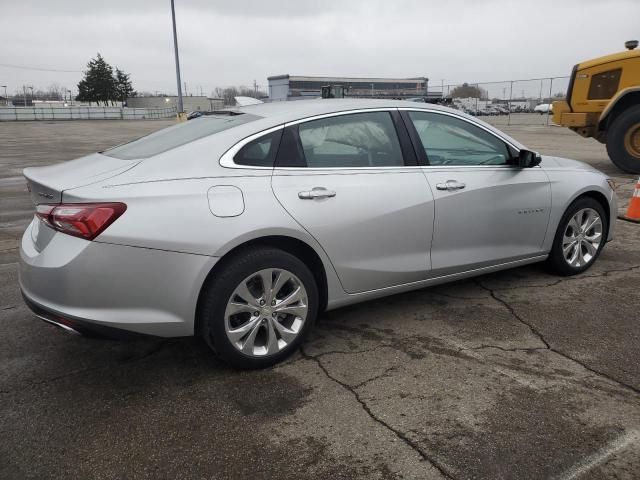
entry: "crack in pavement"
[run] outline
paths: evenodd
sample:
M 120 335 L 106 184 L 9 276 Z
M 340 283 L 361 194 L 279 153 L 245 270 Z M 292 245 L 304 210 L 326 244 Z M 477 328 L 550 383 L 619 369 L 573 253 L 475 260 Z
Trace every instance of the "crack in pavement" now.
M 579 365 L 588 371 L 592 373 L 615 383 L 622 387 L 635 393 L 640 395 L 640 389 L 634 386 L 616 378 L 606 373 L 589 366 L 584 362 L 575 358 L 568 354 L 554 347 L 549 343 L 541 332 L 532 324 L 523 319 L 507 301 L 497 296 L 494 290 L 486 286 L 478 279 L 474 279 L 474 282 L 481 288 L 489 292 L 490 296 L 497 302 L 504 306 L 514 318 L 527 327 L 546 347 L 541 350 L 548 350 L 562 357 Z M 630 268 L 640 268 L 640 266 Z
M 491 345 L 483 344 L 476 347 L 464 347 L 457 350 L 460 352 L 470 351 L 474 351 L 486 349 L 497 349 L 506 352 L 524 352 L 545 351 L 549 349 L 546 347 L 517 347 L 507 348 L 496 345 Z
M 386 348 L 395 349 L 392 344 L 384 343 L 380 343 L 374 347 L 367 349 L 342 351 L 344 350 L 334 350 L 321 352 L 312 356 L 315 358 L 320 358 L 324 356 L 336 354 L 340 354 L 347 355 L 367 353 L 373 352 L 377 350 Z
M 363 381 L 357 384 L 352 387 L 353 389 L 357 389 L 371 382 L 384 378 L 388 376 L 390 372 L 395 371 L 400 367 L 398 366 L 393 366 L 386 368 L 383 372 L 373 377 Z
M 455 477 L 447 471 L 443 465 L 431 458 L 412 440 L 403 432 L 393 427 L 389 424 L 375 415 L 367 404 L 360 396 L 354 388 L 331 375 L 328 370 L 323 364 L 320 358 L 307 354 L 301 345 L 300 350 L 301 355 L 305 358 L 316 363 L 326 377 L 346 390 L 350 392 L 365 412 L 371 419 L 391 432 L 404 443 L 417 453 L 420 457 L 434 468 L 445 478 L 451 480 L 455 480 Z

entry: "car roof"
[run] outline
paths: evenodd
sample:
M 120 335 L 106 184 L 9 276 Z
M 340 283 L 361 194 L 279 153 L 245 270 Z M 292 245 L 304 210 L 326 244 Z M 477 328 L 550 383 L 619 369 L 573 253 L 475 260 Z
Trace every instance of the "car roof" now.
M 286 122 L 313 116 L 352 110 L 386 108 L 392 109 L 404 107 L 411 108 L 420 108 L 455 112 L 456 110 L 432 104 L 424 104 L 402 100 L 366 99 L 346 98 L 344 99 L 319 99 L 288 101 L 273 102 L 234 108 L 235 110 L 263 117 L 272 117 L 279 122 Z
M 413 102 L 401 100 L 367 99 L 346 98 L 344 99 L 317 99 L 273 102 L 233 108 L 232 110 L 262 117 L 260 120 L 246 124 L 246 128 L 258 127 L 255 130 L 260 131 L 267 128 L 310 117 L 353 110 L 370 109 L 391 109 L 402 108 L 438 111 L 465 118 L 469 122 L 478 124 L 506 140 L 518 149 L 525 148 L 522 144 L 508 135 L 489 124 L 458 110 L 434 104 Z

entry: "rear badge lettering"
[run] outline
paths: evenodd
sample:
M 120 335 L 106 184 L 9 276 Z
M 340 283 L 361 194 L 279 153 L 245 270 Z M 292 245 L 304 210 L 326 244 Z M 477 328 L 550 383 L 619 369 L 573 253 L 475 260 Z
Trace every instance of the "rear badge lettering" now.
M 38 196 L 49 199 L 53 199 L 55 195 L 47 193 L 43 192 L 38 192 Z

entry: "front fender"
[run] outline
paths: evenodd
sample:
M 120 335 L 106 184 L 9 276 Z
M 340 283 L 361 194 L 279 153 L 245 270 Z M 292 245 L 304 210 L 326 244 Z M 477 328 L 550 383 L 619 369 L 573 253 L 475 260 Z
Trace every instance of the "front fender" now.
M 545 251 L 550 251 L 559 223 L 568 207 L 578 198 L 586 194 L 598 194 L 607 201 L 609 222 L 607 234 L 607 241 L 613 240 L 615 221 L 617 214 L 617 201 L 615 192 L 610 188 L 607 182 L 607 177 L 600 173 L 583 170 L 558 170 L 547 172 L 551 183 L 552 199 L 548 233 L 545 239 L 544 246 Z

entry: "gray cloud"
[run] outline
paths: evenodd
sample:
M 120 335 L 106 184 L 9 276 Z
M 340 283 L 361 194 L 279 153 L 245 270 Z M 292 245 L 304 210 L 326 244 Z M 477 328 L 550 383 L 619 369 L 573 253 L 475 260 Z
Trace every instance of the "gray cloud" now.
M 242 0 L 228 1 L 176 0 L 182 70 L 190 92 L 211 91 L 214 87 L 235 84 L 266 84 L 266 77 L 279 73 L 357 76 L 428 76 L 432 83 L 512 79 L 568 74 L 574 62 L 622 49 L 624 40 L 638 37 L 637 20 L 640 16 L 640 3 L 634 0 L 531 1 L 491 0 L 406 1 L 370 0 L 362 1 Z M 0 63 L 63 70 L 83 70 L 89 58 L 100 52 L 111 63 L 131 73 L 136 89 L 175 92 L 175 87 L 169 1 L 146 0 L 76 1 L 23 0 L 3 5 L 0 23 Z M 0 65 L 0 83 L 12 91 L 26 84 L 42 87 L 55 83 L 75 88 L 81 74 L 17 69 Z

